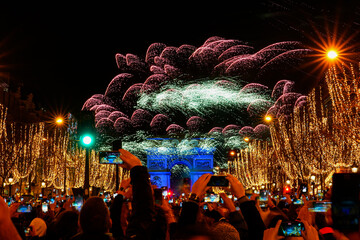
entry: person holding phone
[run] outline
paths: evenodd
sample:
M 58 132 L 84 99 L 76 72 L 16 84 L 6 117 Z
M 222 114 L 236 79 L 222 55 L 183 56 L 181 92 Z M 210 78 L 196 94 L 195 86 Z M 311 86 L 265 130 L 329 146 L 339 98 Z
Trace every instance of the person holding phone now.
M 264 235 L 263 240 L 276 240 L 283 239 L 286 237 L 284 236 L 280 236 L 279 234 L 279 230 L 282 225 L 282 220 L 279 220 L 276 225 L 275 228 L 271 228 L 264 231 Z M 305 221 L 303 223 L 305 231 L 301 231 L 301 235 L 302 239 L 307 240 L 319 240 L 319 236 L 317 231 L 314 227 L 310 225 Z
M 234 202 L 224 193 L 220 193 L 220 197 L 222 198 L 224 203 L 223 206 L 228 209 L 229 213 L 228 216 L 228 220 L 231 225 L 238 231 L 240 239 L 248 239 L 248 228 L 247 226 L 244 218 L 240 211 L 237 211 Z
M 249 201 L 245 194 L 245 190 L 241 182 L 237 178 L 232 175 L 228 174 L 227 178 L 230 184 L 230 190 L 234 196 L 238 199 L 237 202 L 248 227 L 248 233 L 249 239 L 263 239 L 263 235 L 265 228 L 265 226 L 259 212 L 256 207 L 254 201 Z
M 119 149 L 120 154 L 120 158 L 123 160 L 123 164 L 120 164 L 120 166 L 130 171 L 130 175 L 132 188 L 132 199 L 133 211 L 131 216 L 129 222 L 128 226 L 126 230 L 126 237 L 136 239 L 149 239 L 151 235 L 152 221 L 154 214 L 154 203 L 152 190 L 150 182 L 150 177 L 148 173 L 147 169 L 136 156 L 132 154 L 128 151 L 123 149 Z
M 245 190 L 242 184 L 238 179 L 231 175 L 227 175 L 225 178 L 230 184 L 230 193 L 238 199 L 237 201 L 243 214 L 245 220 L 248 226 L 248 239 L 259 240 L 263 238 L 263 231 L 265 230 L 265 226 L 256 207 L 254 202 L 248 200 L 245 194 Z M 205 193 L 209 188 L 208 184 L 212 176 L 211 174 L 204 174 L 193 184 L 192 188 L 192 192 L 189 197 L 187 202 L 184 202 L 181 214 L 178 222 L 180 229 L 186 229 L 186 227 L 196 226 L 197 222 L 197 218 L 199 211 L 199 204 L 203 198 Z M 222 232 L 222 237 L 225 238 L 226 232 Z M 198 226 L 198 228 L 204 228 L 204 226 Z
M 131 179 L 129 178 L 127 179 L 123 179 L 121 182 L 120 186 L 120 190 L 117 191 L 117 194 L 112 202 L 110 206 L 110 216 L 112 220 L 112 223 L 111 232 L 115 238 L 120 238 L 120 239 L 124 237 L 124 232 L 123 232 L 121 224 L 122 220 L 123 220 L 127 218 L 126 213 L 122 212 L 123 204 L 126 200 L 130 200 L 132 196 L 132 190 L 131 183 L 130 185 Z
M 11 220 L 11 211 L 1 196 L 0 197 L 0 239 L 3 240 L 21 240 L 21 238 Z

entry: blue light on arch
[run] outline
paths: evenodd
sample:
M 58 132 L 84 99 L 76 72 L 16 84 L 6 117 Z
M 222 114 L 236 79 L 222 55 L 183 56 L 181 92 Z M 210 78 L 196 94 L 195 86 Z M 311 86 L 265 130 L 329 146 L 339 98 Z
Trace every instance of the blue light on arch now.
M 147 154 L 147 165 L 152 182 L 162 187 L 165 186 L 170 187 L 170 177 L 171 173 L 170 171 L 175 165 L 182 164 L 186 165 L 190 170 L 191 181 L 192 183 L 205 173 L 212 173 L 213 165 L 213 156 L 216 149 L 213 144 L 212 138 L 198 138 L 184 139 L 162 138 L 149 138 L 148 140 L 152 142 L 152 146 L 145 149 Z

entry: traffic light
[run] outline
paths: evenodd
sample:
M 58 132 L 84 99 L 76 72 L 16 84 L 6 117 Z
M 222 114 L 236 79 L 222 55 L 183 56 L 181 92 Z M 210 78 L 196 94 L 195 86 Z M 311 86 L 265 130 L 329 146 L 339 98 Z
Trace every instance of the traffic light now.
M 83 146 L 88 147 L 92 145 L 93 145 L 94 141 L 94 137 L 90 134 L 84 134 L 80 136 L 80 142 Z
M 90 147 L 94 145 L 96 137 L 95 121 L 94 117 L 94 113 L 90 111 L 82 111 L 78 114 L 77 118 L 78 122 L 77 129 L 78 138 L 80 142 L 80 144 L 84 147 Z
M 285 195 L 286 194 L 290 194 L 291 193 L 291 189 L 290 186 L 285 186 L 283 190 L 283 194 Z

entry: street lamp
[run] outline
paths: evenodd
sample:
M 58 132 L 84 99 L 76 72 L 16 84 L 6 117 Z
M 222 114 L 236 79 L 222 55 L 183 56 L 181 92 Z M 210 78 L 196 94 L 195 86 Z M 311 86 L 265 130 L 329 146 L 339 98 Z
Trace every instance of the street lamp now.
M 56 117 L 55 122 L 57 125 L 63 125 L 64 121 L 64 118 L 60 116 L 58 117 Z
M 313 190 L 313 197 L 315 200 L 315 179 L 316 179 L 315 175 L 313 175 L 309 178 L 311 179 L 311 183 Z
M 332 60 L 338 57 L 338 53 L 334 50 L 329 50 L 327 53 L 327 58 L 331 60 Z
M 9 185 L 9 195 L 11 198 L 11 191 L 13 180 L 14 180 L 12 176 L 11 175 L 8 179 Z
M 230 158 L 231 157 L 235 157 L 236 153 L 236 151 L 234 150 L 230 150 L 229 153 Z
M 231 174 L 232 162 L 232 161 L 236 160 L 237 154 L 237 150 L 230 150 L 228 154 L 228 173 Z
M 270 123 L 272 121 L 272 117 L 270 115 L 266 115 L 265 118 L 264 118 L 267 123 Z
M 60 128 L 62 128 L 65 124 L 65 120 L 63 116 L 57 116 L 55 119 L 55 124 Z M 66 158 L 64 161 L 64 183 L 65 195 L 66 193 L 66 181 L 67 171 Z
M 358 167 L 355 162 L 354 162 L 351 168 L 352 173 L 357 173 L 358 171 Z
M 244 139 L 242 139 L 246 142 L 249 142 L 250 140 L 250 138 L 248 137 L 244 137 Z
M 41 183 L 41 188 L 42 196 L 44 196 L 44 191 L 46 190 L 44 190 L 46 186 L 46 182 L 43 180 Z

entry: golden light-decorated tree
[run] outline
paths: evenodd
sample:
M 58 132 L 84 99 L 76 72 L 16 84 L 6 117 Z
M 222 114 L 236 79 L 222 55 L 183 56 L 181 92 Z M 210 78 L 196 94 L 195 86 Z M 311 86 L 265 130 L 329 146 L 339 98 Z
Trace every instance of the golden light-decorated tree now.
M 269 141 L 257 140 L 252 140 L 249 144 L 247 148 L 241 149 L 234 161 L 235 174 L 239 180 L 243 183 L 245 187 L 258 187 L 272 183 L 278 181 L 279 173 L 278 175 L 276 171 L 279 165 L 276 162 L 274 149 Z

